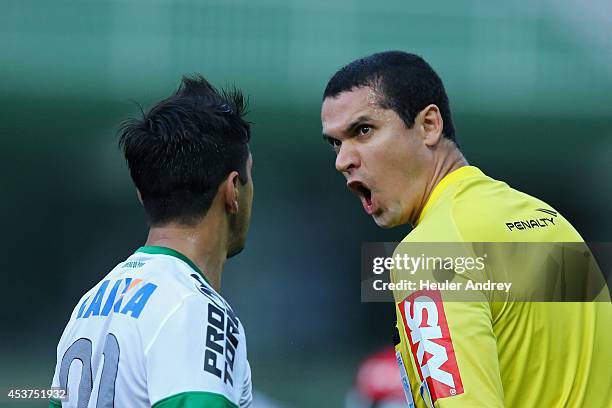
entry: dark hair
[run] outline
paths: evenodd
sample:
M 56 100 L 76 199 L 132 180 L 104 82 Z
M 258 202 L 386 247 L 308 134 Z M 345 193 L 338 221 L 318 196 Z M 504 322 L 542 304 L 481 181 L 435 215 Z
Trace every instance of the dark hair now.
M 368 86 L 375 90 L 380 96 L 379 104 L 384 108 L 394 110 L 401 118 L 408 127 L 412 127 L 417 114 L 429 104 L 434 104 L 439 107 L 443 122 L 443 133 L 445 137 L 457 143 L 448 100 L 443 83 L 436 73 L 427 62 L 417 55 L 398 51 L 389 51 L 374 54 L 354 61 L 337 71 L 327 84 L 323 98 L 335 97 L 341 93 L 359 87 Z
M 246 113 L 246 102 L 240 91 L 234 88 L 220 92 L 199 75 L 183 78 L 179 88 L 170 96 L 157 104 L 141 117 L 126 121 L 120 129 L 119 145 L 122 149 L 133 181 L 140 193 L 150 225 L 162 225 L 170 221 L 176 221 L 183 224 L 192 225 L 204 216 L 210 207 L 220 184 L 231 171 L 238 171 L 241 183 L 248 182 L 246 164 L 249 156 L 250 124 L 243 117 Z

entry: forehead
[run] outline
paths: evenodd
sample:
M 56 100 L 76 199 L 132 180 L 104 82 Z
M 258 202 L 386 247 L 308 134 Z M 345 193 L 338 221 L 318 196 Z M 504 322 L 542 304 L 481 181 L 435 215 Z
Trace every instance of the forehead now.
M 378 95 L 372 88 L 366 86 L 343 92 L 333 98 L 329 97 L 323 101 L 321 116 L 323 133 L 330 136 L 342 134 L 346 128 L 359 118 L 365 116 L 371 117 L 374 119 L 383 117 L 385 109 L 381 108 L 378 102 Z

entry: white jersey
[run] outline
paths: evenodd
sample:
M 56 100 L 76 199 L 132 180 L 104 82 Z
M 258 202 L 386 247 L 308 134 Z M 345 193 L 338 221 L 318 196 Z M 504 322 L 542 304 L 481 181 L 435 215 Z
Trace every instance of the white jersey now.
M 52 386 L 67 390 L 67 397 L 62 402 L 51 400 L 50 407 L 128 407 L 132 408 L 147 407 L 163 408 L 200 406 L 213 407 L 249 407 L 251 403 L 251 377 L 247 355 L 244 329 L 229 305 L 208 283 L 195 264 L 183 255 L 169 248 L 148 246 L 141 248 L 124 262 L 115 267 L 103 280 L 83 296 L 74 310 L 57 347 L 57 361 Z

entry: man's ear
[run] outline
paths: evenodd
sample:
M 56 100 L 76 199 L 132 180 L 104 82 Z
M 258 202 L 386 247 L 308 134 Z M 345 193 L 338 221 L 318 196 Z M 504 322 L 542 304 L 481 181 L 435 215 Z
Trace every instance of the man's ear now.
M 416 121 L 418 121 L 420 126 L 423 130 L 424 141 L 427 146 L 430 147 L 436 146 L 442 136 L 443 128 L 443 120 L 439 108 L 434 104 L 430 104 L 421 111 L 417 116 Z
M 236 171 L 232 171 L 225 180 L 222 184 L 222 192 L 225 204 L 226 210 L 231 214 L 237 214 L 239 207 L 238 203 L 239 195 L 238 185 L 239 179 L 239 173 Z
M 143 205 L 143 201 L 142 196 L 139 190 L 137 189 L 136 188 L 137 196 L 137 197 L 139 201 L 141 204 L 142 205 Z

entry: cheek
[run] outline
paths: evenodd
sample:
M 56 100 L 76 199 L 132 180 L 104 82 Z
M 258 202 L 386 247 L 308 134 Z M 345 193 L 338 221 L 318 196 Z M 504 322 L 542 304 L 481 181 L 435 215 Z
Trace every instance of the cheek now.
M 402 140 L 398 140 L 391 148 L 386 149 L 384 162 L 387 169 L 390 174 L 395 174 L 405 182 L 410 182 L 410 179 L 417 177 L 425 166 L 428 160 L 428 151 L 422 144 L 416 143 L 414 135 L 404 135 Z
M 410 206 L 409 202 L 419 189 L 420 181 L 422 178 L 423 159 L 407 151 L 398 149 L 389 151 L 379 157 L 373 170 L 374 184 L 374 188 L 380 204 L 385 210 L 389 212 L 388 216 L 392 218 L 400 215 L 404 210 L 404 206 Z
M 413 161 L 402 152 L 394 151 L 390 151 L 376 159 L 375 169 L 377 181 L 376 185 L 388 195 L 396 196 L 399 189 L 405 188 L 409 182 L 413 171 Z

